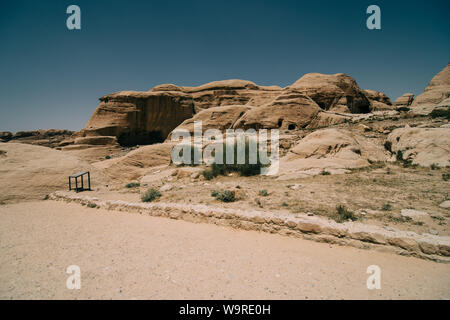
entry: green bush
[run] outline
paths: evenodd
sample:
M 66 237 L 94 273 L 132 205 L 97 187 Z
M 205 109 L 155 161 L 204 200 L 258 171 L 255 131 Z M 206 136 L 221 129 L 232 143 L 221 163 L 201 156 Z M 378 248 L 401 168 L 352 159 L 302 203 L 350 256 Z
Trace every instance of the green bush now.
M 392 208 L 391 204 L 387 203 L 385 203 L 382 207 L 381 209 L 384 211 L 390 211 Z
M 320 174 L 323 175 L 331 175 L 331 173 L 325 170 L 322 170 Z
M 443 117 L 450 120 L 450 108 L 446 108 L 448 109 L 434 109 L 430 114 L 430 115 L 432 118 Z
M 432 170 L 439 170 L 440 168 L 438 164 L 434 163 L 433 164 L 432 163 L 430 167 L 431 169 Z
M 233 148 L 234 156 L 233 163 L 229 164 L 226 163 L 226 158 L 227 152 L 226 143 L 223 144 L 223 163 L 219 164 L 215 162 L 211 165 L 211 172 L 214 177 L 221 175 L 225 175 L 232 172 L 238 172 L 242 176 L 251 176 L 260 174 L 261 170 L 264 166 L 261 162 L 261 160 L 259 156 L 259 152 L 257 152 L 256 163 L 252 164 L 248 162 L 250 162 L 250 145 L 248 141 L 246 141 L 244 150 L 245 150 L 244 164 L 237 164 L 237 155 L 238 147 L 237 143 L 234 143 Z M 259 145 L 258 143 L 255 150 L 259 150 Z
M 260 196 L 264 196 L 265 197 L 269 195 L 268 191 L 265 189 L 261 190 L 260 189 L 259 194 Z
M 97 206 L 97 204 L 93 203 L 91 203 L 91 202 L 86 205 L 90 208 L 96 208 Z
M 107 155 L 106 157 L 105 155 L 105 159 L 111 159 L 111 156 Z
M 343 222 L 350 220 L 354 221 L 358 219 L 352 211 L 348 210 L 345 206 L 341 205 L 338 205 L 336 208 L 336 214 L 337 215 L 333 216 L 334 220 L 340 223 Z
M 202 174 L 206 180 L 213 180 L 211 179 L 215 178 L 215 176 L 212 170 L 211 169 L 207 169 L 202 171 Z
M 161 197 L 161 193 L 157 190 L 153 188 L 150 188 L 142 195 L 141 200 L 144 202 L 151 202 L 160 197 Z
M 450 179 L 450 173 L 443 173 L 442 175 L 442 179 L 445 181 L 449 181 Z
M 126 186 L 126 188 L 133 188 L 140 187 L 140 183 L 132 182 L 130 184 L 129 182 Z
M 402 106 L 404 107 L 401 107 L 397 108 L 397 111 L 402 112 L 406 112 L 410 111 L 410 108 L 406 107 Z
M 213 196 L 218 200 L 224 202 L 233 202 L 236 200 L 234 192 L 229 190 L 225 190 L 221 191 L 214 191 L 210 194 Z

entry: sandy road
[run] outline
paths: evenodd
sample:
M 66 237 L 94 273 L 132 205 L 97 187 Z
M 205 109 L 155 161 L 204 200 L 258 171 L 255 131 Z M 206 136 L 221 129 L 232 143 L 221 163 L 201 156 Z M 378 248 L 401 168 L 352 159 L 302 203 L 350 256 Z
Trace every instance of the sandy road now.
M 337 246 L 258 232 L 237 230 L 206 224 L 196 224 L 180 221 L 83 207 L 79 205 L 50 201 L 0 205 L 0 299 L 38 299 L 42 298 L 83 299 L 230 299 L 349 299 L 450 298 L 450 266 L 423 260 L 384 253 Z M 381 290 L 368 290 L 366 286 L 366 267 L 374 264 L 381 267 Z M 81 269 L 81 290 L 66 289 L 66 268 L 70 265 L 78 265 Z

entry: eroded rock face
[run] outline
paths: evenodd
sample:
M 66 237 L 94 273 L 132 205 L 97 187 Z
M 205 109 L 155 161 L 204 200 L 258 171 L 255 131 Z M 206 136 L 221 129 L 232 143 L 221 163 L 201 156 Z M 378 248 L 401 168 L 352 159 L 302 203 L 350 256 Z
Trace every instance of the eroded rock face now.
M 170 132 L 173 129 L 184 120 L 192 117 L 194 113 L 194 104 L 191 96 L 178 91 L 162 92 L 137 92 L 124 91 L 112 94 L 100 98 L 101 102 L 84 129 L 77 134 L 78 137 L 90 137 L 91 143 L 95 145 L 101 143 L 105 136 L 117 138 L 117 142 L 122 146 L 145 145 L 164 141 Z M 112 139 L 105 139 L 110 143 Z M 80 141 L 75 140 L 74 143 L 80 143 Z
M 437 165 L 443 167 L 450 165 L 450 128 L 414 128 L 406 127 L 404 128 L 395 129 L 388 137 L 387 141 L 391 152 L 395 154 L 398 159 L 410 161 L 414 164 L 425 166 Z
M 305 75 L 289 87 L 296 90 L 308 96 L 318 104 L 323 110 L 331 110 L 336 109 L 340 112 L 348 110 L 347 112 L 356 113 L 366 113 L 370 112 L 370 102 L 362 90 L 358 86 L 355 80 L 351 77 L 341 73 L 333 75 L 328 75 L 316 73 L 311 73 Z
M 369 100 L 371 105 L 370 110 L 373 111 L 394 110 L 395 108 L 387 95 L 381 92 L 370 90 L 364 90 L 364 92 L 366 96 Z
M 446 67 L 435 76 L 433 78 L 423 93 L 416 97 L 414 101 L 411 106 L 412 111 L 417 114 L 428 114 L 433 111 L 434 107 L 446 99 L 450 97 L 450 63 Z

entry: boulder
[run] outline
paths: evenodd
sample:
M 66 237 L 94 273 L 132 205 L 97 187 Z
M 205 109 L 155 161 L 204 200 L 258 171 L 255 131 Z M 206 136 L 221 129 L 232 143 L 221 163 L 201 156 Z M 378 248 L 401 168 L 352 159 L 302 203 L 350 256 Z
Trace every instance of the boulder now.
M 289 179 L 311 175 L 316 175 L 324 172 L 333 173 L 345 173 L 348 169 L 364 167 L 370 165 L 368 160 L 375 161 L 381 161 L 386 160 L 386 155 L 382 147 L 375 144 L 362 136 L 356 135 L 346 129 L 326 129 L 318 130 L 308 135 L 290 150 L 287 155 L 280 159 L 279 179 Z
M 402 158 L 402 160 L 406 160 L 418 165 L 425 166 L 437 165 L 443 167 L 450 165 L 450 128 L 412 128 L 408 127 L 398 128 L 391 132 L 387 138 L 387 142 L 391 152 L 397 155 L 397 158 Z

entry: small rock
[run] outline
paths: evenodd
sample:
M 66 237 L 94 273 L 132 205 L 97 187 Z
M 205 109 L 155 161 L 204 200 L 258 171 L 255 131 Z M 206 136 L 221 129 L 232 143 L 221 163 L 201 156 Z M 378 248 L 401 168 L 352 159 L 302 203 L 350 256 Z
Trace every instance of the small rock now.
M 450 200 L 445 200 L 447 201 L 442 202 L 439 206 L 442 208 L 449 209 L 450 207 Z
M 161 192 L 168 191 L 172 189 L 172 185 L 168 184 L 164 184 L 166 185 L 163 185 L 160 189 Z
M 434 229 L 429 229 L 429 233 L 433 235 L 438 235 L 438 231 Z
M 291 189 L 296 190 L 297 190 L 303 186 L 300 184 L 296 184 L 292 186 L 290 186 Z
M 417 220 L 422 218 L 428 216 L 428 214 L 427 212 L 411 209 L 402 209 L 400 214 L 404 217 L 408 217 L 414 220 Z
M 197 172 L 193 172 L 195 173 L 192 173 L 190 177 L 193 179 L 195 179 L 199 178 L 199 173 Z
M 315 215 L 311 212 L 307 212 L 307 216 L 313 216 Z

